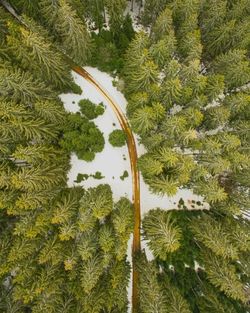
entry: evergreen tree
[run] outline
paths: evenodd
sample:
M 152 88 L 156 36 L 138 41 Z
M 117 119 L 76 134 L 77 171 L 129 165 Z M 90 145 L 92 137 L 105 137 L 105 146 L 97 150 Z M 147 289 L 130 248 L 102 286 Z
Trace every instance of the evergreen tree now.
M 204 262 L 206 269 L 207 274 L 210 281 L 228 296 L 233 298 L 233 299 L 242 301 L 243 303 L 247 301 L 247 295 L 244 289 L 244 284 L 240 280 L 237 274 L 234 266 L 229 264 L 228 261 L 222 259 L 222 258 L 212 255 L 208 251 L 205 257 L 204 255 Z
M 240 87 L 249 82 L 250 78 L 250 67 L 248 59 L 246 57 L 246 51 L 237 49 L 231 50 L 224 54 L 218 56 L 213 62 L 212 66 L 215 72 L 216 73 L 224 75 L 225 81 L 226 86 L 230 89 L 236 87 Z
M 69 68 L 64 64 L 63 60 L 63 56 L 53 49 L 52 45 L 47 38 L 43 38 L 37 31 L 27 30 L 22 27 L 18 28 L 13 26 L 9 27 L 10 31 L 7 37 L 7 41 L 11 51 L 20 63 L 27 69 L 31 69 L 33 73 L 37 78 L 42 77 L 44 81 L 51 83 L 56 87 L 60 88 L 64 87 L 69 88 L 71 81 L 71 77 L 69 72 Z
M 145 233 L 145 237 L 149 242 L 149 246 L 156 256 L 165 261 L 167 254 L 173 252 L 178 249 L 180 245 L 181 233 L 179 228 L 175 225 L 173 221 L 171 221 L 171 216 L 167 213 L 158 209 L 159 210 L 153 210 L 149 211 L 148 215 L 144 218 L 143 223 L 143 228 Z
M 76 12 L 72 9 L 66 0 L 59 0 L 58 3 L 59 4 L 57 13 L 57 17 L 55 22 L 55 26 L 56 30 L 60 36 L 60 39 L 62 43 L 63 48 L 74 61 L 80 64 L 85 64 L 89 54 L 90 40 L 86 27 L 83 23 L 77 16 Z
M 0 77 L 1 75 L 0 84 L 0 88 L 1 90 L 0 95 L 6 99 L 10 99 L 13 101 L 21 101 L 24 103 L 28 103 L 32 101 L 38 100 L 42 98 L 47 99 L 51 99 L 55 97 L 49 87 L 44 84 L 40 79 L 35 79 L 30 73 L 21 71 L 21 70 L 15 67 L 10 67 L 4 66 L 6 67 L 0 68 Z
M 123 13 L 125 9 L 126 5 L 126 1 L 124 0 L 104 0 L 105 6 L 107 9 L 107 10 L 109 17 L 109 22 L 111 29 L 112 32 L 116 33 L 121 28 L 124 17 L 123 18 Z

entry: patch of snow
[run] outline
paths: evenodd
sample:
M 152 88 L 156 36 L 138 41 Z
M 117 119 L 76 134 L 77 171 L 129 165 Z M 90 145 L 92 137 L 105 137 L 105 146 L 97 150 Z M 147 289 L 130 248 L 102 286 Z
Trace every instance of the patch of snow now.
M 150 261 L 154 260 L 154 256 L 148 245 L 148 240 L 146 240 L 142 239 L 141 242 L 141 247 L 142 251 L 144 251 L 146 255 L 148 261 Z
M 105 145 L 104 149 L 101 153 L 97 153 L 94 160 L 92 162 L 88 162 L 81 160 L 73 153 L 71 156 L 71 168 L 68 174 L 68 183 L 69 187 L 82 185 L 85 188 L 94 187 L 100 184 L 109 184 L 112 188 L 114 200 L 117 201 L 121 196 L 126 196 L 132 201 L 131 173 L 129 157 L 127 147 L 116 148 L 112 147 L 108 140 L 109 134 L 115 129 L 121 129 L 118 119 L 104 97 L 97 92 L 94 86 L 93 86 L 78 74 L 73 73 L 73 77 L 76 83 L 81 87 L 83 91 L 82 95 L 71 94 L 62 94 L 60 97 L 64 104 L 66 110 L 74 113 L 79 111 L 78 101 L 82 99 L 88 99 L 97 104 L 103 102 L 106 108 L 104 114 L 95 119 L 94 122 L 103 133 L 105 140 Z M 80 183 L 75 183 L 78 173 L 87 174 L 94 174 L 97 170 L 105 177 L 100 180 L 95 179 L 91 177 Z M 130 176 L 122 181 L 120 178 L 126 169 Z M 106 75 L 102 76 L 100 71 L 100 76 L 98 81 L 106 80 Z M 107 81 L 108 87 L 110 82 Z M 121 97 L 118 94 L 118 99 Z
M 78 101 L 82 99 L 88 99 L 97 104 L 103 102 L 106 108 L 104 114 L 95 119 L 94 121 L 104 135 L 105 141 L 105 146 L 103 151 L 97 154 L 94 160 L 90 162 L 79 160 L 75 154 L 71 154 L 71 168 L 68 174 L 68 186 L 80 185 L 85 188 L 94 187 L 100 184 L 106 183 L 110 185 L 112 189 L 115 202 L 122 196 L 127 196 L 132 202 L 132 192 L 131 171 L 128 150 L 126 146 L 119 148 L 115 148 L 110 145 L 108 141 L 109 134 L 115 129 L 121 129 L 118 119 L 104 97 L 91 84 L 78 74 L 72 73 L 75 82 L 82 88 L 83 92 L 80 96 L 72 93 L 64 94 L 60 96 L 66 110 L 74 113 L 79 111 Z M 174 197 L 161 196 L 151 193 L 140 174 L 141 202 L 141 209 L 142 217 L 151 209 L 156 208 L 160 208 L 165 210 L 178 209 L 178 203 L 181 197 L 185 201 L 185 205 L 191 210 L 192 200 L 203 202 L 203 198 L 193 194 L 192 190 L 184 189 L 179 189 L 177 193 Z M 113 77 L 94 68 L 90 67 L 84 67 L 119 105 L 124 114 L 126 113 L 126 106 L 127 102 L 123 94 L 116 89 L 113 85 Z M 93 174 L 97 171 L 101 172 L 105 178 L 98 180 L 91 177 L 80 183 L 75 183 L 78 173 L 89 174 Z M 142 240 L 141 244 L 149 261 L 155 258 L 154 257 L 148 246 L 146 241 Z M 138 157 L 146 152 L 145 147 L 139 143 L 139 137 L 135 135 L 136 145 L 137 145 Z M 127 256 L 128 261 L 132 264 L 132 244 L 133 236 L 131 235 L 128 245 Z M 132 275 L 128 287 L 128 296 L 130 301 L 132 294 Z M 120 177 L 126 169 L 129 173 L 129 177 L 122 181 Z M 131 303 L 129 303 L 129 312 L 131 312 Z M 200 209 L 200 207 L 195 207 L 195 209 Z
M 125 15 L 129 14 L 132 20 L 132 23 L 134 31 L 137 32 L 143 31 L 149 33 L 150 33 L 150 27 L 144 27 L 141 23 L 141 14 L 143 10 L 143 5 L 142 8 L 138 2 L 134 0 L 133 3 L 133 11 L 132 8 L 132 4 L 129 0 L 126 8 L 124 12 L 124 16 L 127 16 Z
M 83 91 L 82 95 L 70 94 L 62 94 L 60 97 L 64 104 L 65 109 L 71 112 L 75 112 L 79 111 L 78 100 L 86 98 L 97 104 L 103 102 L 106 107 L 105 113 L 94 120 L 96 124 L 103 133 L 105 140 L 105 147 L 103 152 L 97 154 L 93 162 L 80 161 L 74 153 L 71 157 L 71 169 L 68 174 L 68 182 L 69 186 L 77 185 L 81 185 L 85 188 L 94 187 L 101 183 L 106 183 L 110 185 L 113 191 L 114 200 L 116 201 L 122 196 L 127 196 L 132 201 L 132 192 L 131 173 L 128 150 L 126 146 L 119 148 L 115 148 L 110 145 L 108 141 L 108 135 L 112 130 L 121 128 L 118 119 L 104 97 L 88 82 L 84 78 L 73 72 L 73 77 L 76 83 L 81 87 Z M 194 194 L 191 190 L 185 189 L 179 189 L 178 193 L 173 197 L 163 196 L 151 193 L 140 174 L 141 200 L 141 208 L 142 216 L 147 213 L 150 209 L 159 208 L 166 210 L 177 209 L 178 203 L 181 197 L 189 209 L 193 209 L 190 204 L 190 200 L 200 201 L 203 202 L 203 198 Z M 106 73 L 102 72 L 95 68 L 89 67 L 84 67 L 88 71 L 119 105 L 122 111 L 126 114 L 126 106 L 127 102 L 123 94 L 116 89 L 113 85 L 113 77 Z M 101 172 L 105 178 L 98 180 L 90 178 L 79 184 L 75 183 L 76 178 L 78 173 L 94 174 L 97 171 Z M 144 146 L 139 143 L 139 137 L 135 136 L 137 147 L 138 157 L 146 152 Z M 129 177 L 122 181 L 120 177 L 126 169 L 129 173 Z M 112 123 L 116 124 L 115 128 Z M 126 160 L 123 159 L 125 155 Z

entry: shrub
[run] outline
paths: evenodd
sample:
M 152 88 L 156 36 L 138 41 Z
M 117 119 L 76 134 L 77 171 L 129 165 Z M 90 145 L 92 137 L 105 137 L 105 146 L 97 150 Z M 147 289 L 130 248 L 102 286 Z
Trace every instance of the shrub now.
M 111 132 L 109 136 L 109 141 L 112 146 L 117 147 L 123 147 L 121 146 L 125 145 L 126 141 L 126 135 L 123 130 L 115 130 Z
M 93 178 L 99 180 L 105 178 L 102 174 L 102 173 L 98 171 L 93 175 L 91 175 Z
M 77 154 L 78 158 L 87 161 L 91 161 L 95 158 L 95 153 L 102 151 L 105 143 L 103 135 L 94 123 L 89 121 L 86 117 L 80 115 L 80 113 L 72 114 L 71 112 L 68 116 L 67 124 L 65 125 L 63 137 L 60 142 L 61 146 L 68 152 L 74 152 Z
M 72 83 L 71 86 L 71 91 L 76 94 L 80 94 L 78 95 L 82 94 L 82 90 L 80 86 L 75 83 Z
M 88 99 L 84 99 L 80 100 L 78 104 L 79 104 L 81 113 L 90 120 L 94 119 L 100 115 L 102 115 L 104 112 L 104 107 L 103 103 L 101 103 L 97 105 L 92 102 Z
M 79 183 L 88 179 L 89 177 L 89 175 L 87 174 L 78 173 L 77 178 L 74 182 Z
M 124 171 L 122 176 L 120 176 L 120 178 L 122 181 L 126 178 L 130 176 L 129 175 L 128 171 L 124 170 L 126 171 Z

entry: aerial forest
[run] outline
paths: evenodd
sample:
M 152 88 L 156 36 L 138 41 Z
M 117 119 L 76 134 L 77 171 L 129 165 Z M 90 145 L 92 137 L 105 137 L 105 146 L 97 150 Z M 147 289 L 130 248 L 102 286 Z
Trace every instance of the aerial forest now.
M 250 0 L 0 0 L 0 313 L 250 313 L 250 55 Z M 110 75 L 116 88 L 125 96 L 127 103 L 125 116 L 132 134 L 144 149 L 136 161 L 136 169 L 152 194 L 162 197 L 174 197 L 180 190 L 187 189 L 201 197 L 202 201 L 191 199 L 189 205 L 180 197 L 177 208 L 166 206 L 164 210 L 155 204 L 138 220 L 133 199 L 125 196 L 117 199 L 110 185 L 101 181 L 96 187 L 68 186 L 67 181 L 72 153 L 89 164 L 99 156 L 107 145 L 118 152 L 128 145 L 129 138 L 124 130 L 117 129 L 106 135 L 99 128 L 98 123 L 107 109 L 103 103 L 93 104 L 90 100 L 80 99 L 82 93 L 89 93 L 75 82 L 72 71 L 86 66 L 97 69 Z M 71 93 L 79 97 L 79 112 L 67 112 L 59 95 Z M 149 259 L 144 247 L 130 248 L 137 222 L 140 235 L 153 257 Z M 125 170 L 120 180 L 131 181 L 130 175 Z M 97 167 L 95 177 L 100 180 L 102 176 Z

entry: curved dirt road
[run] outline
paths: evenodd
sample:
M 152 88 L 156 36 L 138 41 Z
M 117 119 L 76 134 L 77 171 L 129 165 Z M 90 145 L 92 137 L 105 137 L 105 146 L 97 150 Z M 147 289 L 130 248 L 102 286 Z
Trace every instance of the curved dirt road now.
M 134 229 L 133 236 L 132 257 L 133 261 L 132 298 L 132 307 L 133 313 L 137 313 L 139 311 L 138 307 L 139 303 L 138 273 L 135 266 L 135 262 L 134 262 L 136 254 L 140 252 L 141 248 L 140 239 L 140 226 L 141 222 L 140 205 L 140 181 L 139 172 L 137 166 L 137 151 L 134 137 L 126 117 L 122 111 L 119 106 L 109 95 L 107 91 L 83 68 L 78 66 L 74 66 L 73 69 L 75 72 L 84 78 L 93 85 L 106 99 L 109 103 L 116 115 L 122 128 L 126 134 L 127 138 L 127 145 L 129 153 L 132 176 L 133 192 L 134 216 Z

